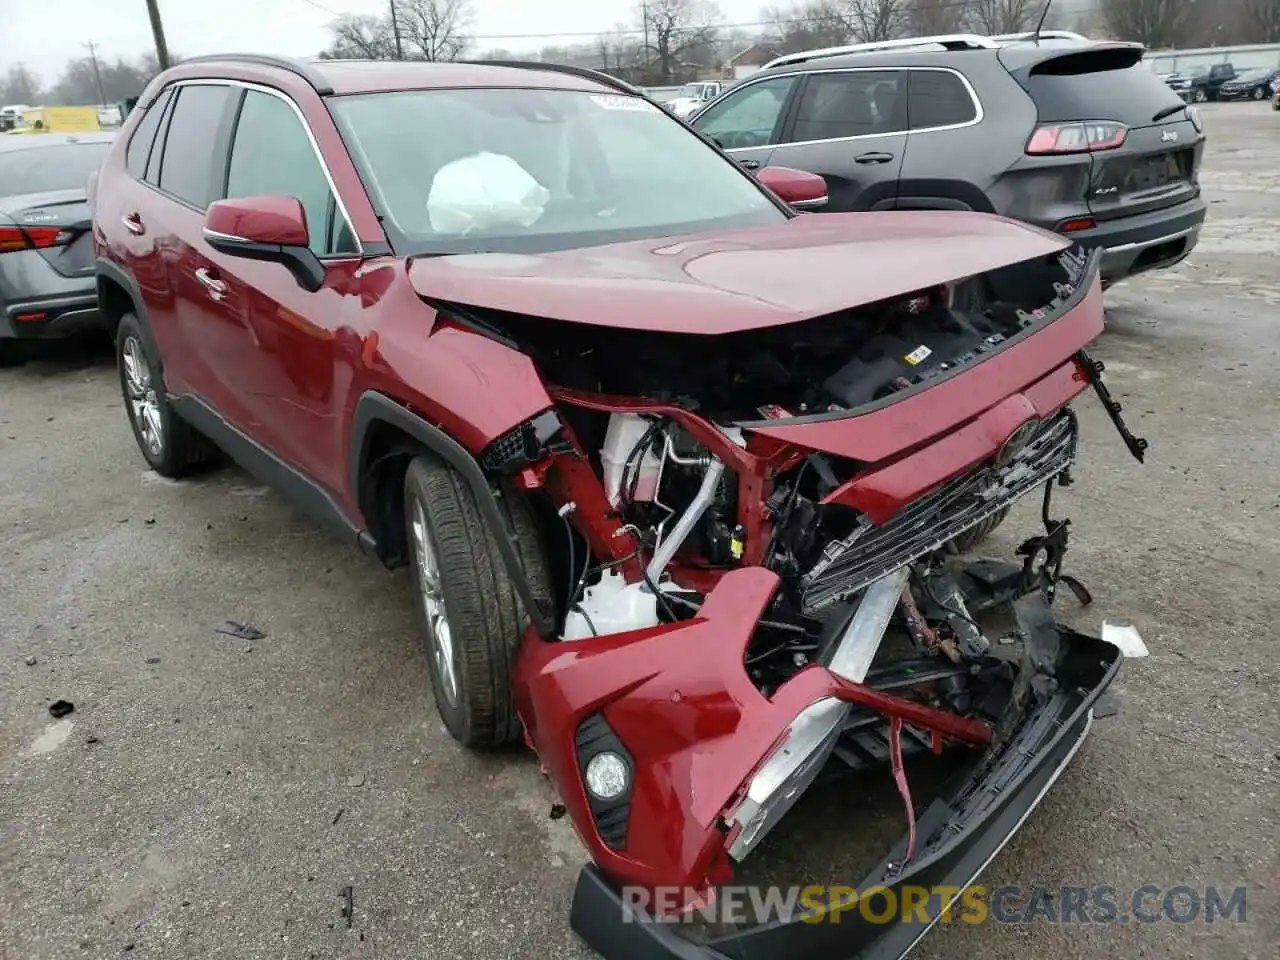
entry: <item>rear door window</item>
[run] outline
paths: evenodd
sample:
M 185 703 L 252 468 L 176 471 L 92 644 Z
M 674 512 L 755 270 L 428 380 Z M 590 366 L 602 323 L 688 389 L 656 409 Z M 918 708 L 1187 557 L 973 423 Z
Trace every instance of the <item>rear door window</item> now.
M 910 90 L 908 104 L 910 128 L 916 130 L 955 126 L 969 123 L 977 119 L 977 107 L 965 83 L 955 74 L 942 70 L 913 70 L 910 74 Z
M 810 74 L 800 98 L 792 131 L 786 139 L 789 143 L 892 134 L 906 130 L 907 75 L 905 71 L 888 70 L 884 71 L 847 71 Z
M 172 88 L 164 90 L 146 110 L 129 143 L 126 158 L 127 172 L 136 179 L 144 179 L 147 165 L 161 120 L 172 93 Z
M 179 89 L 165 139 L 163 159 L 159 175 L 159 189 L 199 209 L 204 209 L 215 196 L 221 185 L 221 176 L 215 177 L 215 146 L 218 128 L 232 91 L 227 85 L 185 85 Z
M 300 200 L 305 211 L 311 249 L 318 255 L 355 253 L 353 233 L 339 210 L 323 169 L 306 130 L 291 106 L 279 97 L 253 90 L 247 90 L 236 127 L 228 168 L 226 196 L 232 198 L 267 195 L 290 196 Z
M 793 75 L 758 81 L 728 95 L 701 113 L 694 124 L 695 128 L 718 143 L 724 149 L 741 149 L 764 146 L 774 143 L 782 112 L 797 78 Z

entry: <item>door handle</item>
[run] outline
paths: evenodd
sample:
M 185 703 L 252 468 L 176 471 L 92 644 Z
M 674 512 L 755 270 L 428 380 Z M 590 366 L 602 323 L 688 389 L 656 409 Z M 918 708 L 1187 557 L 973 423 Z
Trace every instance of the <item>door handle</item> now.
M 122 217 L 122 222 L 127 231 L 136 236 L 141 236 L 145 234 L 145 228 L 138 213 L 132 213 Z
M 891 162 L 894 158 L 894 154 L 881 152 L 872 152 L 857 156 L 854 161 L 860 164 L 878 164 Z
M 225 283 L 211 274 L 208 269 L 203 267 L 195 270 L 194 274 L 197 280 L 207 289 L 210 299 L 217 301 L 221 300 L 228 290 Z
M 751 170 L 758 169 L 760 165 L 759 160 L 749 159 L 737 161 L 746 169 Z

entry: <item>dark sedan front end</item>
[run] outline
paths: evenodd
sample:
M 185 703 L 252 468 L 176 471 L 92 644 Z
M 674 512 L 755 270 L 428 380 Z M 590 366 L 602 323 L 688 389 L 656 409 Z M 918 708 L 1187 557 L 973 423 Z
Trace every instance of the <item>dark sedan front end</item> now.
M 23 341 L 65 336 L 98 323 L 98 313 L 87 186 L 110 144 L 111 133 L 90 134 L 34 134 L 0 141 L 0 364 L 21 361 Z
M 1280 71 L 1260 72 L 1243 74 L 1221 85 L 1218 95 L 1218 99 L 1231 101 L 1246 100 L 1262 101 L 1268 99 L 1280 83 Z

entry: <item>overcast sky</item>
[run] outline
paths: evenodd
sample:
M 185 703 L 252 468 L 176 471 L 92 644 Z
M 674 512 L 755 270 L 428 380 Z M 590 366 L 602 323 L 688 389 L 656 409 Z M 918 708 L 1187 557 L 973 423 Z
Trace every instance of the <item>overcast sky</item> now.
M 186 56 L 233 51 L 303 56 L 315 54 L 328 43 L 326 25 L 338 13 L 377 13 L 387 9 L 387 0 L 159 0 L 169 49 Z M 21 61 L 52 84 L 68 59 L 87 54 L 83 44 L 91 40 L 98 45 L 99 55 L 111 59 L 121 55 L 131 58 L 153 48 L 144 0 L 0 0 L 0 72 Z M 473 0 L 476 16 L 472 31 L 479 49 L 501 47 L 518 51 L 573 39 L 565 36 L 541 39 L 511 35 L 596 34 L 633 19 L 637 0 Z M 768 0 L 718 0 L 727 23 L 755 22 Z

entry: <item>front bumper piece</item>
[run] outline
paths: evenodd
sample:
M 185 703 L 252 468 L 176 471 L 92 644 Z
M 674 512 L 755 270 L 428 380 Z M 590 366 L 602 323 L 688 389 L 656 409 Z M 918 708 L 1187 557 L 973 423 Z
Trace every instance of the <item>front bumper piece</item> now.
M 571 927 L 606 960 L 763 960 L 777 957 L 789 960 L 895 960 L 906 955 L 959 896 L 958 892 L 945 903 L 933 892 L 923 907 L 930 920 L 924 923 L 914 911 L 904 920 L 902 905 L 904 888 L 964 890 L 978 876 L 1020 828 L 1074 756 L 1090 730 L 1095 702 L 1111 683 L 1123 659 L 1115 645 L 1060 627 L 1061 657 L 1057 671 L 1058 691 L 1034 711 L 997 757 L 975 777 L 925 809 L 918 820 L 917 854 L 907 867 L 900 867 L 908 843 L 905 836 L 856 887 L 860 899 L 867 891 L 892 891 L 872 894 L 877 909 L 868 912 L 872 919 L 886 916 L 886 903 L 898 904 L 890 919 L 875 923 L 855 907 L 823 916 L 800 913 L 696 944 L 680 934 L 676 926 L 636 909 L 595 864 L 585 866 L 578 880 L 571 913 Z

